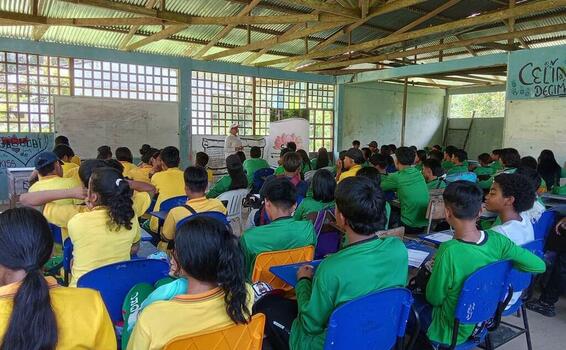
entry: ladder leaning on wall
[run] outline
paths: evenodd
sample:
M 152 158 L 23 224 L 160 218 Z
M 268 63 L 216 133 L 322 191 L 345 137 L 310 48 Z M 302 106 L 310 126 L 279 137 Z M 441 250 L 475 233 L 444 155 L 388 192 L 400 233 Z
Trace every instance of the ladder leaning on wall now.
M 474 110 L 470 119 L 470 122 L 466 128 L 450 128 L 450 120 L 448 120 L 448 124 L 444 134 L 443 140 L 443 144 L 445 147 L 448 146 L 450 136 L 456 136 L 452 134 L 454 134 L 458 133 L 465 132 L 465 134 L 464 141 L 461 148 L 465 150 L 470 137 L 472 128 L 474 123 L 476 110 Z M 449 142 L 452 143 L 454 142 Z

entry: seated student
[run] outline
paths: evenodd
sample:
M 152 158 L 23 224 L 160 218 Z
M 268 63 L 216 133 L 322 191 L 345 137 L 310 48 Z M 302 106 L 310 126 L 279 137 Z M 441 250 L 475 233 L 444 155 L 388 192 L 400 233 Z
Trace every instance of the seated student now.
M 389 222 L 391 211 L 391 205 L 387 202 L 388 194 L 382 191 L 380 187 L 382 175 L 378 171 L 378 170 L 373 167 L 367 167 L 359 170 L 356 177 L 365 177 L 373 181 L 379 191 L 383 192 L 383 197 L 386 200 L 385 205 L 385 209 L 384 214 L 386 218 L 385 229 L 389 229 Z M 393 197 L 394 199 L 394 192 Z
M 503 166 L 500 158 L 501 156 L 501 149 L 493 149 L 490 155 L 491 161 L 491 162 L 490 166 L 493 168 L 495 173 L 503 169 Z
M 396 191 L 400 204 L 401 223 L 405 228 L 407 234 L 420 233 L 428 222 L 425 217 L 429 199 L 428 189 L 424 179 L 420 172 L 412 166 L 415 158 L 415 152 L 407 147 L 399 147 L 395 153 L 396 154 L 395 165 L 398 171 L 382 178 L 381 187 L 383 191 Z
M 452 156 L 451 161 L 453 165 L 447 172 L 448 175 L 461 173 L 468 172 L 467 152 L 464 151 L 464 150 L 458 149 L 454 151 Z
M 350 148 L 345 154 L 343 165 L 346 171 L 340 173 L 340 175 L 338 179 L 338 183 L 346 178 L 355 176 L 357 172 L 361 169 L 364 162 L 365 161 L 363 153 L 358 149 L 354 148 Z
M 235 154 L 226 157 L 226 162 L 228 174 L 220 178 L 216 184 L 210 189 L 206 196 L 208 198 L 215 198 L 225 192 L 238 189 L 244 189 L 248 187 L 248 183 L 247 178 L 244 172 L 242 164 L 239 157 Z
M 361 144 L 359 140 L 354 140 L 352 143 L 352 148 L 359 149 L 360 149 L 360 146 Z
M 300 204 L 295 211 L 293 217 L 297 220 L 302 220 L 306 219 L 308 214 L 334 207 L 334 192 L 336 187 L 336 183 L 331 172 L 325 169 L 319 169 L 314 175 L 311 182 L 312 196 L 307 196 Z
M 183 171 L 178 168 L 180 162 L 179 151 L 175 146 L 169 146 L 162 149 L 154 165 L 154 169 L 157 168 L 161 170 L 152 176 L 151 177 L 151 184 L 155 186 L 158 194 L 154 208 L 155 211 L 159 211 L 161 203 L 166 200 L 175 197 L 185 195 L 184 184 Z M 150 230 L 155 233 L 158 233 L 158 219 L 153 216 L 150 220 Z
M 76 286 L 78 279 L 86 273 L 102 266 L 117 262 L 130 260 L 131 253 L 136 252 L 139 246 L 140 236 L 139 224 L 133 208 L 132 191 L 128 183 L 116 169 L 110 168 L 99 168 L 94 170 L 91 176 L 87 193 L 86 204 L 90 211 L 77 214 L 68 222 L 68 233 L 74 247 L 73 252 L 72 278 L 69 286 Z
M 136 181 L 141 181 L 147 183 L 151 183 L 149 175 L 153 168 L 154 154 L 159 150 L 152 148 L 148 148 L 150 149 L 145 149 L 142 155 L 141 160 L 141 164 L 137 167 L 130 170 L 128 174 L 128 177 Z
M 538 174 L 537 169 L 538 165 L 537 160 L 531 156 L 521 157 L 520 166 L 515 173 L 519 173 L 521 169 L 528 169 L 528 174 L 524 174 L 531 179 L 537 183 L 536 190 L 537 194 L 543 193 L 548 191 L 547 185 L 543 178 Z
M 213 181 L 213 172 L 212 170 L 208 168 L 209 156 L 204 152 L 197 152 L 195 158 L 195 165 L 203 168 L 206 169 L 208 182 L 210 185 Z
M 298 221 L 293 218 L 292 214 L 296 206 L 296 190 L 292 183 L 285 177 L 277 177 L 266 181 L 262 189 L 262 194 L 265 199 L 265 211 L 271 223 L 265 225 L 251 228 L 245 231 L 240 241 L 244 252 L 246 269 L 248 278 L 251 277 L 256 257 L 259 253 L 274 251 L 284 250 L 302 247 L 316 244 L 316 237 L 313 225 L 310 221 Z
M 265 159 L 261 158 L 262 155 L 261 148 L 257 146 L 253 146 L 250 150 L 250 158 L 243 162 L 243 167 L 246 173 L 248 180 L 248 184 L 252 184 L 253 182 L 255 172 L 260 169 L 271 168 Z
M 505 173 L 509 173 L 511 174 L 515 172 L 518 167 L 520 167 L 520 160 L 521 158 L 519 153 L 516 149 L 512 148 L 506 148 L 501 150 L 501 155 L 500 159 L 503 166 L 501 172 Z
M 420 171 L 422 171 L 423 167 L 423 163 L 427 158 L 427 154 L 425 150 L 418 150 L 416 152 L 415 167 Z
M 538 160 L 537 168 L 536 169 L 544 181 L 549 192 L 556 186 L 560 186 L 560 179 L 562 174 L 562 169 L 556 160 L 554 154 L 551 150 L 545 149 L 540 154 Z
M 331 165 L 330 160 L 327 149 L 323 147 L 318 149 L 317 157 L 311 160 L 311 168 L 315 170 L 316 170 L 327 167 Z
M 291 141 L 289 142 L 287 142 L 286 147 L 288 149 L 292 152 L 296 152 L 298 148 L 297 149 L 297 144 L 295 142 Z
M 68 178 L 77 178 L 76 174 L 78 170 L 78 165 L 72 162 L 71 161 L 74 156 L 74 152 L 68 145 L 61 144 L 54 147 L 53 151 L 62 162 L 63 177 Z
M 243 164 L 244 163 L 246 159 L 246 155 L 245 154 L 243 151 L 237 151 L 235 154 L 239 157 L 240 161 Z
M 205 169 L 199 166 L 190 166 L 185 169 L 184 174 L 185 189 L 188 200 L 185 205 L 173 208 L 168 214 L 164 222 L 161 235 L 165 242 L 175 240 L 176 225 L 179 221 L 195 213 L 213 211 L 219 212 L 225 214 L 227 213 L 226 208 L 221 201 L 215 198 L 210 199 L 206 198 L 205 193 L 208 183 L 207 175 Z
M 298 149 L 296 153 L 300 155 L 302 162 L 301 172 L 299 172 L 303 175 L 307 172 L 313 170 L 308 154 L 305 150 L 301 149 Z
M 302 160 L 299 154 L 295 152 L 287 152 L 283 158 L 282 166 L 284 167 L 284 174 L 272 176 L 267 178 L 265 182 L 267 182 L 277 177 L 284 177 L 288 179 L 295 187 L 296 191 L 297 199 L 303 199 L 307 196 L 307 192 L 309 188 L 309 184 L 301 179 L 300 172 L 302 164 Z
M 124 176 L 129 176 L 130 171 L 136 168 L 135 164 L 133 164 L 133 157 L 132 153 L 130 149 L 126 147 L 118 147 L 115 152 L 116 158 L 122 165 L 124 168 Z
M 436 144 L 432 146 L 431 151 L 439 151 L 439 153 L 442 149 L 440 145 Z
M 442 163 L 443 159 L 443 154 L 440 150 L 436 150 L 434 149 L 430 151 L 428 155 L 428 159 L 434 159 L 438 161 L 440 163 Z
M 275 170 L 274 175 L 283 175 L 285 171 L 284 170 L 283 163 L 283 159 L 286 153 L 293 152 L 288 148 L 282 148 L 280 152 L 280 158 L 278 161 L 278 166 Z
M 441 189 L 446 187 L 446 182 L 440 178 L 444 173 L 441 164 L 438 160 L 434 159 L 428 159 L 423 162 L 423 166 L 422 173 L 424 177 L 427 184 L 427 188 L 430 190 L 437 189 Z
M 371 141 L 368 145 L 369 150 L 370 148 L 371 155 L 378 154 L 379 152 L 378 143 L 375 141 Z
M 55 146 L 62 144 L 70 147 L 69 139 L 66 136 L 60 135 L 55 138 L 54 143 Z M 78 166 L 80 166 L 81 162 L 81 159 L 76 155 L 74 155 L 71 159 L 70 161 Z
M 306 264 L 297 271 L 296 301 L 286 300 L 279 296 L 265 296 L 254 307 L 254 312 L 261 312 L 267 315 L 266 334 L 270 342 L 275 339 L 289 339 L 289 349 L 307 349 L 312 350 L 323 349 L 330 315 L 339 306 L 354 299 L 388 288 L 405 286 L 408 272 L 408 253 L 402 241 L 397 238 L 378 238 L 374 233 L 384 229 L 385 218 L 383 214 L 385 202 L 379 190 L 371 180 L 359 176 L 347 178 L 338 185 L 336 192 L 336 207 L 335 212 L 338 226 L 345 232 L 349 245 L 324 259 L 313 274 L 313 268 Z
M 371 150 L 367 147 L 362 147 L 361 150 L 364 158 L 363 167 L 367 167 L 371 166 L 369 162 L 369 158 L 371 157 Z
M 344 164 L 345 156 L 347 152 L 346 150 L 342 150 L 344 151 L 340 151 L 338 155 L 338 160 L 336 161 L 335 168 L 336 169 L 335 174 L 335 178 L 338 183 L 338 181 L 341 174 L 341 173 L 346 171 Z
M 387 175 L 387 168 L 389 164 L 388 158 L 380 153 L 376 153 L 371 156 L 369 160 L 370 164 L 375 168 L 376 168 L 380 175 Z
M 454 146 L 451 145 L 447 146 L 444 152 L 444 155 L 443 160 L 441 164 L 442 168 L 446 171 L 450 170 L 454 165 L 452 161 L 452 156 L 453 158 L 454 152 L 458 149 Z
M 110 147 L 106 145 L 102 145 L 104 146 L 100 146 L 97 150 L 97 155 L 96 159 L 103 160 L 112 159 L 112 157 L 113 155 Z
M 42 269 L 51 256 L 53 245 L 53 238 L 47 222 L 39 212 L 30 208 L 7 209 L 0 216 L 0 276 L 0 332 L 2 336 L 1 349 L 116 349 L 116 337 L 112 323 L 99 292 L 91 289 L 81 289 L 60 287 L 52 277 L 44 277 Z
M 174 273 L 188 279 L 188 287 L 185 293 L 166 301 L 156 301 L 145 308 L 141 313 L 128 343 L 127 350 L 161 350 L 168 342 L 177 337 L 220 328 L 234 324 L 249 323 L 254 296 L 251 286 L 246 283 L 243 255 L 237 239 L 226 226 L 213 218 L 205 217 L 197 217 L 183 224 L 177 233 L 175 251 L 172 255 L 172 268 Z
M 71 178 L 63 178 L 63 168 L 59 158 L 54 152 L 41 152 L 35 160 L 35 168 L 37 171 L 40 179 L 32 185 L 27 192 L 35 192 L 49 190 L 53 190 L 70 189 L 81 185 Z M 58 200 L 53 202 L 53 204 L 73 204 L 73 199 L 67 200 Z
M 491 229 L 500 233 L 510 239 L 518 245 L 522 245 L 535 239 L 533 226 L 531 220 L 527 215 L 522 213 L 532 208 L 536 198 L 536 193 L 533 185 L 525 176 L 518 174 L 501 174 L 495 177 L 494 182 L 489 193 L 485 196 L 485 208 L 490 211 L 498 214 L 501 224 L 492 227 Z
M 494 175 L 496 171 L 492 165 L 491 166 L 492 162 L 491 156 L 487 153 L 483 153 L 478 156 L 478 161 L 480 165 L 480 166 L 474 169 L 474 173 L 478 176 L 478 179 L 482 180 L 482 177 L 488 177 Z
M 415 308 L 419 313 L 421 324 L 421 329 L 425 330 L 428 338 L 432 341 L 444 344 L 451 344 L 455 309 L 463 283 L 474 272 L 480 268 L 494 262 L 502 260 L 511 260 L 515 268 L 528 272 L 537 273 L 545 272 L 545 264 L 540 258 L 520 247 L 504 236 L 492 230 L 480 231 L 476 228 L 476 222 L 481 212 L 483 192 L 476 184 L 466 181 L 457 181 L 448 185 L 443 194 L 446 210 L 446 219 L 454 231 L 454 239 L 441 244 L 436 254 L 431 276 L 426 288 L 426 300 L 429 304 L 424 303 L 417 297 L 415 301 Z M 475 325 L 460 324 L 457 340 L 457 344 L 464 342 L 472 335 Z

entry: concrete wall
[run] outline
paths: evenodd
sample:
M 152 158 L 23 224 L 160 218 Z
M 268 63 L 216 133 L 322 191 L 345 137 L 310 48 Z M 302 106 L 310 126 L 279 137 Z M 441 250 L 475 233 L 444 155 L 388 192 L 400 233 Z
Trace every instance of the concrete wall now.
M 498 149 L 502 147 L 503 139 L 504 118 L 476 118 L 473 123 L 466 149 L 469 158 L 476 160 L 478 155 L 485 152 L 489 153 L 494 149 Z M 464 141 L 466 132 L 464 131 L 457 131 L 447 137 L 447 144 L 453 144 L 458 147 L 462 146 Z M 449 128 L 462 129 L 468 128 L 471 119 L 465 118 L 448 119 Z M 462 139 L 460 140 L 453 141 L 456 137 Z
M 346 84 L 343 89 L 344 93 L 342 104 L 340 127 L 338 134 L 338 141 L 339 149 L 345 149 L 349 147 L 352 140 L 357 139 L 366 144 L 375 139 L 380 145 L 393 143 L 399 145 L 401 141 L 401 128 L 403 97 L 403 86 L 398 84 L 376 83 L 361 83 L 359 84 Z M 405 141 L 405 145 L 415 145 L 420 148 L 435 143 L 441 143 L 442 137 L 443 112 L 445 91 L 440 89 L 409 87 L 408 92 Z

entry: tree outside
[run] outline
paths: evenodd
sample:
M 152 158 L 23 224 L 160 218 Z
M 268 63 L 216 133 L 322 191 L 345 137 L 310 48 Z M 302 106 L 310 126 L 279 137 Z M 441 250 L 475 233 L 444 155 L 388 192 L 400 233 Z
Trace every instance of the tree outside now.
M 449 114 L 449 118 L 471 118 L 474 111 L 476 111 L 475 118 L 504 118 L 505 102 L 505 92 L 493 92 L 491 93 L 484 93 L 470 94 L 454 95 L 450 96 Z

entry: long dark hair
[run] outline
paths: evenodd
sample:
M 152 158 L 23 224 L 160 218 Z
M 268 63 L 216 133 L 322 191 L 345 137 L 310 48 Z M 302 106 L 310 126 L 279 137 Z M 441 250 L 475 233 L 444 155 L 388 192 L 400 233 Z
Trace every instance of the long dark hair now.
M 329 166 L 329 158 L 328 151 L 323 147 L 318 150 L 318 153 L 316 161 L 316 170 Z
M 243 166 L 241 161 L 238 155 L 234 154 L 227 157 L 226 160 L 227 170 L 229 175 L 231 179 L 231 183 L 230 190 L 240 189 L 247 188 L 248 184 L 247 178 L 244 172 Z
M 541 152 L 539 156 L 538 161 L 537 171 L 546 183 L 549 190 L 555 185 L 559 185 L 560 181 L 561 172 L 561 168 L 555 158 L 554 153 L 550 150 L 546 149 Z
M 240 324 L 248 322 L 252 311 L 247 308 L 249 296 L 246 289 L 246 282 L 243 253 L 240 246 L 237 237 L 233 235 L 228 227 L 216 219 L 202 216 L 189 220 L 177 230 L 175 241 L 175 256 L 181 268 L 190 276 L 200 281 L 218 284 L 225 294 L 224 298 L 226 306 L 226 312 L 233 321 Z
M 51 350 L 56 348 L 58 338 L 57 321 L 51 305 L 48 285 L 41 271 L 42 267 L 48 260 L 51 254 L 53 246 L 53 241 L 47 221 L 38 211 L 30 208 L 17 208 L 7 210 L 0 215 L 0 265 L 11 270 L 24 270 L 26 274 L 14 298 L 13 308 L 7 328 L 0 346 L 1 350 L 18 349 Z
M 314 175 L 312 181 L 313 199 L 321 202 L 326 203 L 330 202 L 334 200 L 334 195 L 336 187 L 336 182 L 331 172 L 325 169 L 319 169 Z
M 122 225 L 128 230 L 132 230 L 132 221 L 135 215 L 133 208 L 132 191 L 127 181 L 123 179 L 122 174 L 116 169 L 108 167 L 94 169 L 91 176 L 89 186 L 91 191 L 97 193 L 99 197 L 99 204 L 108 207 L 111 223 L 115 225 L 118 231 Z
M 307 166 L 309 170 L 313 170 L 311 165 L 309 157 L 306 151 L 302 149 L 300 149 L 296 152 L 301 156 L 302 160 L 303 166 Z

